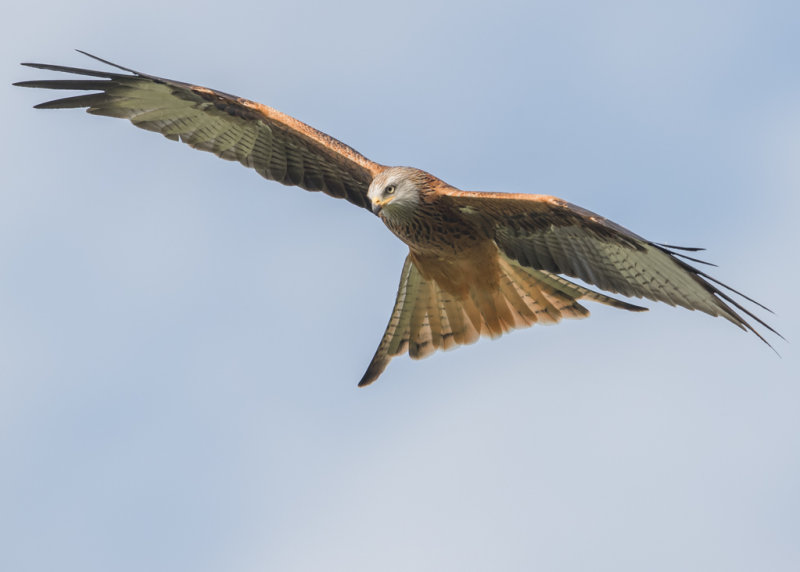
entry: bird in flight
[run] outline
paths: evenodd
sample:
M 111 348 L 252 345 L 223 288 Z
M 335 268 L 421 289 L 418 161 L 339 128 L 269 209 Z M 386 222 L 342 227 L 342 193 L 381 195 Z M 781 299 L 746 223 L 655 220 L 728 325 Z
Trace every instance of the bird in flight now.
M 607 219 L 553 196 L 461 191 L 419 168 L 387 166 L 371 161 L 346 144 L 270 107 L 216 90 L 138 72 L 81 52 L 120 71 L 111 72 L 35 63 L 21 65 L 77 75 L 78 79 L 22 81 L 15 86 L 91 92 L 38 104 L 39 109 L 86 108 L 88 113 L 127 119 L 137 126 L 249 167 L 267 179 L 342 198 L 375 214 L 408 248 L 391 317 L 377 349 L 359 384 L 364 387 L 377 379 L 393 357 L 406 352 L 416 360 L 437 351 L 475 342 L 483 335 L 494 338 L 513 329 L 558 322 L 563 318 L 584 318 L 590 313 L 580 302 L 588 300 L 631 311 L 647 309 L 603 294 L 568 279 L 574 278 L 608 292 L 658 301 L 724 318 L 770 345 L 743 315 L 779 336 L 778 332 L 732 297 L 736 295 L 768 311 L 765 307 L 686 262 L 702 262 L 684 253 L 699 250 L 651 242 Z

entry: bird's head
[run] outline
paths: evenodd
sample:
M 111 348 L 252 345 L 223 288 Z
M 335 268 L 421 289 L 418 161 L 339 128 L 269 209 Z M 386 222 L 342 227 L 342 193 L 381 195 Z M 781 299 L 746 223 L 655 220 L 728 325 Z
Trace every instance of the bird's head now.
M 419 175 L 421 171 L 408 167 L 390 167 L 377 175 L 373 180 L 368 190 L 367 196 L 371 202 L 372 210 L 375 214 L 393 217 L 411 213 L 420 203 L 421 183 Z

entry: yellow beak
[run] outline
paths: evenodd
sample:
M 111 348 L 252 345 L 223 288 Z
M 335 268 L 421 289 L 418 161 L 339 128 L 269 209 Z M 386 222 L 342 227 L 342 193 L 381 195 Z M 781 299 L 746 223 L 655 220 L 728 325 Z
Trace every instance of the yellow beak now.
M 378 215 L 384 206 L 393 200 L 394 196 L 390 196 L 381 200 L 382 199 L 372 199 L 372 210 L 374 214 Z

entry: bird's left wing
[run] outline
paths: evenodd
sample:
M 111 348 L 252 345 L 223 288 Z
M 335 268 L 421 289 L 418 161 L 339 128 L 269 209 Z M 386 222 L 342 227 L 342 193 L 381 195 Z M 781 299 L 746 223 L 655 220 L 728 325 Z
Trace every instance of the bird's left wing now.
M 505 255 L 523 265 L 537 270 L 574 277 L 608 291 L 634 297 L 641 297 L 704 312 L 713 316 L 722 316 L 741 328 L 752 332 L 769 345 L 763 337 L 740 313 L 744 314 L 779 336 L 775 330 L 733 298 L 733 293 L 763 308 L 768 309 L 689 264 L 686 260 L 698 261 L 675 250 L 692 250 L 653 243 L 615 223 L 592 212 L 551 196 L 516 194 L 467 192 L 454 190 L 445 193 L 459 211 L 480 222 L 493 236 L 498 247 Z
M 30 67 L 85 76 L 92 79 L 42 80 L 17 82 L 16 86 L 63 90 L 89 91 L 93 93 L 59 99 L 37 105 L 41 109 L 66 108 L 87 108 L 88 113 L 128 119 L 137 127 L 158 132 L 173 140 L 179 140 L 195 148 L 211 152 L 224 159 L 238 161 L 268 179 L 345 199 L 368 210 L 370 205 L 366 195 L 371 179 L 385 167 L 371 161 L 347 145 L 293 118 L 267 106 L 212 89 L 141 73 L 81 52 L 86 55 L 128 73 L 106 72 L 46 64 L 23 63 Z

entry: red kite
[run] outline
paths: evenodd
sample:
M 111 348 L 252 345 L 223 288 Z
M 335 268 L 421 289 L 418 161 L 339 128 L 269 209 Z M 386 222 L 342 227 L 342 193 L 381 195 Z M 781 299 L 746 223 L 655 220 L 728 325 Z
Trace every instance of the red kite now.
M 767 308 L 716 280 L 685 261 L 702 262 L 679 252 L 701 250 L 653 243 L 600 216 L 552 196 L 462 191 L 423 171 L 408 167 L 388 167 L 371 161 L 347 145 L 273 108 L 219 91 L 146 74 L 85 54 L 126 73 L 96 71 L 28 62 L 22 65 L 98 79 L 21 81 L 18 86 L 92 92 L 43 103 L 36 108 L 86 108 L 89 113 L 128 119 L 135 125 L 252 168 L 267 179 L 342 198 L 379 216 L 388 228 L 409 247 L 390 321 L 374 356 L 359 384 L 366 385 L 378 378 L 393 357 L 407 351 L 411 358 L 422 358 L 438 350 L 475 342 L 480 336 L 496 337 L 513 329 L 590 315 L 579 300 L 589 300 L 632 311 L 647 310 L 571 282 L 564 274 L 613 293 L 659 301 L 724 318 L 768 343 L 740 314 L 744 314 L 777 335 L 781 335 L 730 296 L 734 293 L 763 308 Z

